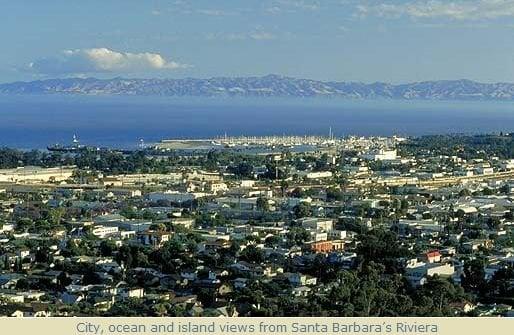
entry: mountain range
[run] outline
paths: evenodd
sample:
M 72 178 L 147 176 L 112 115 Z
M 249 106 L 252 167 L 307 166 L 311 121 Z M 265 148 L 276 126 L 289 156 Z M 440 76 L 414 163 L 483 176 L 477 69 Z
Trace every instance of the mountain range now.
M 514 83 L 482 83 L 469 80 L 444 80 L 419 82 L 404 84 L 393 84 L 378 82 L 369 84 L 356 82 L 321 81 L 288 77 L 276 75 L 268 75 L 260 77 L 218 77 L 206 79 L 185 78 L 181 79 L 135 79 L 115 78 L 111 79 L 79 78 L 51 79 L 26 82 L 17 82 L 0 84 L 0 93 L 7 94 L 56 94 L 115 95 L 129 95 L 190 96 L 232 96 L 255 97 L 340 97 L 360 99 L 368 99 L 379 98 L 412 100 L 416 99 L 435 100 L 514 100 Z

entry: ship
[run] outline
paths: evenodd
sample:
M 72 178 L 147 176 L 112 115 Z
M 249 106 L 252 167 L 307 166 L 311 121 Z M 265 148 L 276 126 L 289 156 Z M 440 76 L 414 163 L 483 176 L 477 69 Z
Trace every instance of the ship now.
M 66 152 L 68 153 L 73 152 L 77 152 L 82 151 L 88 149 L 88 147 L 81 145 L 76 135 L 73 135 L 73 139 L 71 145 L 65 146 L 58 144 L 56 144 L 52 146 L 48 146 L 46 150 L 53 152 Z

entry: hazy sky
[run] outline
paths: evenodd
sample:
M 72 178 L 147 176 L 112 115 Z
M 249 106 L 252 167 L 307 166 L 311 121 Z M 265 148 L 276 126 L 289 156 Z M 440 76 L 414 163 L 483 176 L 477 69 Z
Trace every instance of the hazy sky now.
M 208 1 L 164 0 L 0 0 L 0 82 L 74 76 L 115 77 L 199 77 L 264 75 L 270 73 L 323 80 L 404 82 L 439 79 L 469 79 L 487 82 L 505 81 L 514 83 L 514 0 L 391 0 L 387 1 L 369 0 L 212 0 Z

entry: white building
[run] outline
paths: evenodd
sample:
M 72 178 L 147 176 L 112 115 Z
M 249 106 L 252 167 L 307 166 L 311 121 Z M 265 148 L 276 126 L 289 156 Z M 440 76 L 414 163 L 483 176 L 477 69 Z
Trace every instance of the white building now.
M 209 184 L 209 190 L 213 193 L 218 194 L 216 193 L 224 192 L 228 190 L 228 187 L 226 183 L 213 183 Z
M 240 182 L 240 186 L 243 187 L 253 187 L 255 183 L 255 181 L 253 180 L 241 180 Z
M 98 225 L 100 226 L 94 226 L 93 231 L 92 229 L 92 234 L 100 238 L 105 238 L 106 236 L 118 233 L 118 227 L 109 227 Z
M 328 171 L 320 171 L 316 172 L 299 172 L 298 175 L 304 177 L 308 179 L 316 179 L 329 178 L 333 176 L 332 172 Z
M 366 160 L 378 161 L 381 160 L 393 160 L 397 159 L 397 150 L 389 150 L 379 149 L 377 150 L 371 150 L 361 155 L 362 158 Z
M 335 239 L 345 239 L 347 236 L 347 231 L 345 230 L 339 230 L 333 229 L 335 230 L 330 231 L 329 236 L 330 238 Z
M 322 218 L 311 217 L 307 218 L 303 218 L 299 219 L 298 220 L 303 228 L 313 230 L 315 231 L 330 232 L 333 230 L 334 222 L 332 219 Z
M 444 277 L 452 277 L 455 273 L 455 269 L 453 265 L 449 263 L 427 263 L 415 261 L 409 264 L 408 264 L 405 270 L 405 277 L 412 285 L 416 286 L 423 285 L 428 277 L 431 277 L 436 275 Z

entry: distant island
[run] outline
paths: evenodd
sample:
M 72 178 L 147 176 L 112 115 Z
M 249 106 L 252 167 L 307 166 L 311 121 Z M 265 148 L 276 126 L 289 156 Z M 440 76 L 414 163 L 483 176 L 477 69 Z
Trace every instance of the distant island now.
M 426 100 L 500 100 L 507 101 L 514 100 L 514 83 L 481 83 L 469 80 L 448 80 L 430 81 L 402 84 L 393 84 L 378 82 L 369 84 L 357 82 L 343 82 L 308 80 L 276 75 L 269 75 L 260 77 L 218 77 L 206 79 L 185 78 L 181 79 L 135 79 L 115 78 L 111 79 L 79 78 L 51 79 L 26 82 L 19 82 L 0 84 L 0 93 L 7 94 L 74 94 L 91 95 L 194 96 L 275 97 L 340 97 L 358 99 L 370 99 L 379 98 L 409 100 L 421 99 Z

